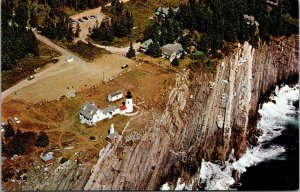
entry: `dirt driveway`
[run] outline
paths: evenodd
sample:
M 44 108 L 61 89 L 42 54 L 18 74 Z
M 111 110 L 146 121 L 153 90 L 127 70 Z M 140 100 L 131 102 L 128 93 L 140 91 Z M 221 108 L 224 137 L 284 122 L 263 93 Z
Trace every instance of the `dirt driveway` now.
M 76 42 L 79 40 L 86 42 L 86 40 L 88 33 L 88 29 L 90 28 L 92 29 L 96 24 L 97 19 L 99 23 L 100 24 L 102 20 L 106 17 L 101 10 L 101 7 L 97 7 L 99 8 L 92 9 L 70 16 L 73 20 L 76 20 L 81 18 L 84 21 L 80 23 L 79 24 L 81 30 L 79 34 L 79 38 L 75 38 L 74 42 L 75 41 Z M 98 47 L 103 48 L 113 53 L 121 55 L 126 55 L 127 51 L 128 53 L 129 46 L 123 47 L 106 46 L 97 44 L 92 44 Z M 98 18 L 96 19 L 92 19 L 84 20 L 83 17 L 92 16 L 90 15 L 94 15 Z M 134 49 L 138 49 L 140 45 L 140 43 L 134 43 L 133 45 Z M 124 3 L 130 1 L 128 0 L 123 0 L 122 2 Z M 73 24 L 73 27 L 76 28 L 77 24 Z M 106 6 L 110 6 L 110 3 L 106 5 Z
M 68 90 L 67 87 L 72 88 L 72 86 L 75 91 L 79 91 L 85 88 L 101 83 L 103 78 L 103 71 L 104 73 L 104 78 L 108 79 L 119 74 L 122 70 L 121 65 L 125 63 L 130 65 L 128 66 L 133 66 L 134 61 L 130 60 L 125 57 L 117 55 L 113 55 L 109 54 L 102 57 L 94 62 L 87 65 L 83 65 L 81 66 L 74 63 L 66 63 L 63 65 L 57 65 L 36 75 L 35 81 L 28 85 L 17 90 L 17 94 L 12 94 L 8 95 L 5 99 L 6 101 L 12 99 L 18 99 L 26 101 L 35 103 L 41 101 L 48 101 L 56 99 L 61 96 L 66 94 Z M 36 78 L 45 76 L 40 79 Z
M 105 79 L 109 79 L 118 74 L 122 71 L 121 66 L 128 63 L 129 67 L 135 62 L 121 55 L 111 54 L 105 55 L 90 64 L 86 62 L 70 52 L 58 46 L 45 37 L 36 34 L 37 39 L 38 39 L 62 53 L 62 55 L 59 59 L 59 62 L 42 71 L 39 73 L 35 74 L 35 79 L 29 81 L 26 79 L 1 93 L 2 102 L 12 99 L 19 99 L 35 103 L 44 100 L 53 100 L 65 95 L 68 90 L 67 88 L 73 88 L 75 91 L 79 91 L 85 88 L 101 83 L 103 79 L 103 72 Z M 75 59 L 69 63 L 65 59 L 70 56 L 71 56 Z

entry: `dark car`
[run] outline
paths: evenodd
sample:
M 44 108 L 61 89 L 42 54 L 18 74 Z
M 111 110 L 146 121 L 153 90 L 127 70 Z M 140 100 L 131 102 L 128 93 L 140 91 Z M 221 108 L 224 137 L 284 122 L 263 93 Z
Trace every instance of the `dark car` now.
M 34 79 L 35 77 L 36 76 L 32 75 L 28 77 L 27 80 L 30 81 Z
M 82 19 L 78 19 L 78 21 L 83 22 L 85 21 Z
M 58 61 L 58 59 L 52 58 L 51 61 L 53 63 L 57 63 Z
M 128 66 L 129 65 L 125 64 L 121 66 L 121 69 L 124 69 L 128 67 Z
M 88 20 L 88 17 L 83 17 L 84 20 Z

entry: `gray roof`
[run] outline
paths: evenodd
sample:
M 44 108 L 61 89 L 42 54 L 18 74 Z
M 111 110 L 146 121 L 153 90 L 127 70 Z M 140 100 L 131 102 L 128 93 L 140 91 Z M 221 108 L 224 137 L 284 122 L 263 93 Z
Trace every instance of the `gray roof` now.
M 167 55 L 170 56 L 174 53 L 172 52 L 177 52 L 175 53 L 182 52 L 183 50 L 182 45 L 178 43 L 174 43 L 176 44 L 167 44 L 162 47 L 161 48 L 162 52 Z
M 98 109 L 95 105 L 96 104 L 91 103 L 87 101 L 86 101 L 81 108 L 80 113 L 81 114 L 86 118 L 88 119 L 92 119 L 93 117 L 96 113 Z
M 168 15 L 169 9 L 169 7 L 160 7 L 156 9 L 156 14 L 161 14 Z M 180 8 L 172 8 L 174 13 L 177 13 L 179 9 Z
M 40 156 L 43 161 L 47 161 L 53 159 L 53 156 L 54 152 L 48 152 L 47 154 L 43 155 L 41 154 Z
M 118 90 L 118 91 L 111 93 L 110 93 L 107 95 L 113 97 L 121 94 L 122 94 L 122 91 Z
M 150 44 L 154 42 L 153 41 L 152 39 L 149 39 L 145 41 L 141 44 L 140 48 L 142 48 L 147 49 Z
M 110 106 L 102 110 L 104 114 L 105 114 L 115 111 L 118 107 L 114 105 L 112 106 Z

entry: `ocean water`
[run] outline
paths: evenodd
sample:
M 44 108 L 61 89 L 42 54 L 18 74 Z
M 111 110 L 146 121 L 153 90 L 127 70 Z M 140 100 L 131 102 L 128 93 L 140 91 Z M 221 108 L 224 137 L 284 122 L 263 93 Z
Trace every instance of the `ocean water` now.
M 299 85 L 291 87 L 286 85 L 279 87 L 277 86 L 273 93 L 270 97 L 270 101 L 263 104 L 258 112 L 261 117 L 257 125 L 257 129 L 261 130 L 261 134 L 258 138 L 258 146 L 249 146 L 243 156 L 238 160 L 235 159 L 232 152 L 228 161 L 226 161 L 224 166 L 204 161 L 202 162 L 199 176 L 189 183 L 181 183 L 179 178 L 175 189 L 191 189 L 194 182 L 201 182 L 201 189 L 208 190 L 293 190 L 299 188 L 299 134 L 298 109 L 294 104 L 297 100 L 299 103 Z M 238 172 L 242 175 L 239 183 L 236 183 L 232 176 L 233 170 Z M 171 189 L 166 182 L 160 189 L 167 190 Z

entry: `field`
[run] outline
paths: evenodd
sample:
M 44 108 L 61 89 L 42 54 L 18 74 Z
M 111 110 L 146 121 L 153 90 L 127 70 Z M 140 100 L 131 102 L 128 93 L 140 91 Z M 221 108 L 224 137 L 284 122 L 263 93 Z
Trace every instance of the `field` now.
M 5 164 L 7 166 L 11 166 L 13 171 L 20 170 L 20 165 L 28 171 L 32 168 L 30 164 L 37 166 L 42 166 L 43 164 L 39 157 L 40 153 L 55 149 L 55 155 L 56 163 L 48 168 L 53 170 L 62 156 L 73 161 L 77 159 L 76 153 L 84 154 L 79 159 L 79 161 L 87 163 L 91 165 L 95 163 L 97 159 L 99 150 L 107 144 L 106 137 L 110 124 L 114 123 L 116 131 L 121 134 L 126 124 L 131 121 L 123 136 L 134 132 L 142 132 L 146 127 L 145 122 L 149 122 L 152 118 L 152 113 L 160 114 L 164 108 L 166 103 L 169 89 L 174 83 L 175 73 L 165 69 L 149 64 L 137 63 L 119 76 L 105 84 L 100 84 L 77 93 L 76 97 L 71 99 L 65 97 L 59 100 L 38 103 L 34 104 L 30 102 L 10 100 L 3 103 L 2 108 L 2 121 L 16 116 L 21 120 L 21 124 L 13 129 L 18 129 L 23 132 L 28 131 L 38 132 L 44 130 L 48 135 L 50 139 L 50 144 L 45 148 L 40 148 L 34 147 L 33 153 L 17 157 L 18 161 L 8 158 Z M 88 101 L 95 102 L 99 108 L 104 108 L 109 104 L 106 99 L 108 93 L 117 90 L 122 90 L 124 94 L 128 89 L 132 92 L 134 101 L 140 108 L 139 115 L 134 117 L 116 116 L 112 119 L 105 120 L 92 127 L 80 124 L 78 116 L 78 112 L 84 101 Z M 16 187 L 20 184 L 16 182 L 9 181 L 2 184 L 5 189 Z M 125 98 L 113 104 L 120 105 Z M 90 140 L 91 135 L 95 137 L 95 141 Z

